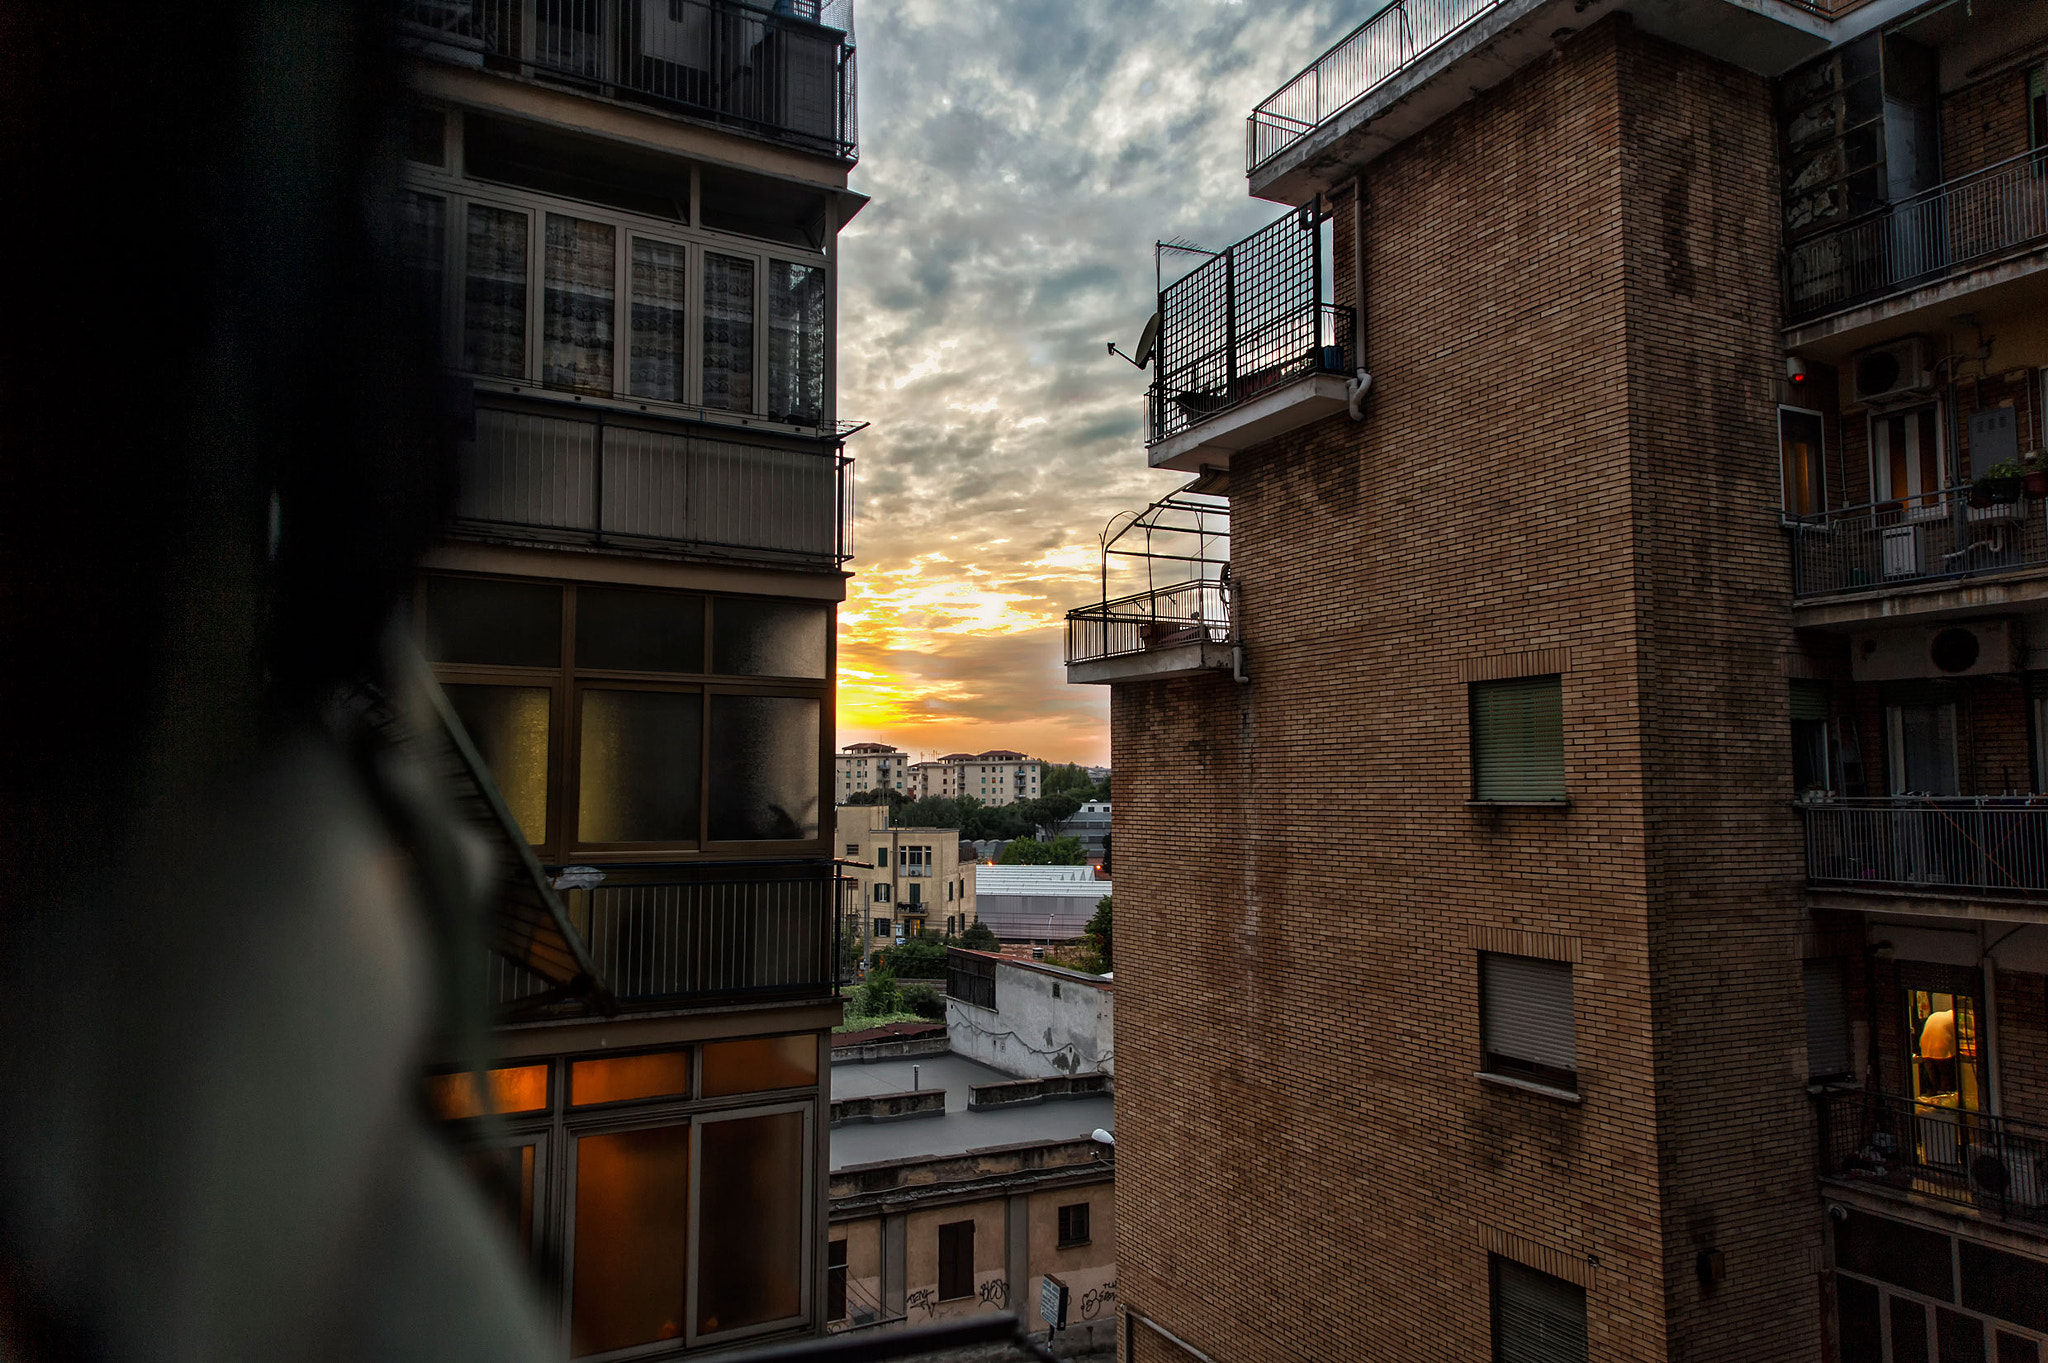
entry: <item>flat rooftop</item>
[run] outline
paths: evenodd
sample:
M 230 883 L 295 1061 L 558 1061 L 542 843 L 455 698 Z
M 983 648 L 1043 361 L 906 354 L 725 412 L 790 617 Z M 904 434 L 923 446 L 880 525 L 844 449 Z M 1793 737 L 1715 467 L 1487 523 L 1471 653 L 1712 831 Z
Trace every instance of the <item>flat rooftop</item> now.
M 834 1100 L 913 1090 L 913 1065 L 918 1068 L 919 1089 L 945 1088 L 946 1114 L 879 1122 L 855 1121 L 830 1131 L 830 1170 L 897 1159 L 950 1155 L 987 1147 L 1085 1137 L 1098 1127 L 1114 1129 L 1113 1098 L 1108 1095 L 1053 1099 L 1042 1103 L 982 1112 L 967 1112 L 971 1086 L 1013 1081 L 1013 1076 L 957 1055 L 945 1054 L 832 1066 L 831 1095 Z

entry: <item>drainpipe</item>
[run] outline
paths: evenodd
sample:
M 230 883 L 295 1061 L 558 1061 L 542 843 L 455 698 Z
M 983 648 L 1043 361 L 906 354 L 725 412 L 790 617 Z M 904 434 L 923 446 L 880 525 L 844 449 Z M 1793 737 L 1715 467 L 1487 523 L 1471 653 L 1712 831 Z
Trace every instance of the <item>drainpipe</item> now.
M 1349 416 L 1354 421 L 1363 421 L 1362 403 L 1372 383 L 1367 364 L 1366 333 L 1366 254 L 1363 240 L 1365 225 L 1365 183 L 1361 174 L 1352 183 L 1351 207 L 1354 266 L 1354 358 L 1355 376 L 1347 385 L 1347 401 Z

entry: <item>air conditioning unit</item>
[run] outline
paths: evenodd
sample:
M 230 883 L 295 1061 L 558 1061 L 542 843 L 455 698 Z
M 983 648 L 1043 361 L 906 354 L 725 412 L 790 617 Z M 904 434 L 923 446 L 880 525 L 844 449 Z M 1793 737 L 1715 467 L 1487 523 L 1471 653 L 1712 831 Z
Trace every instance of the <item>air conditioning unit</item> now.
M 1852 677 L 1858 681 L 1910 680 L 2009 673 L 2015 669 L 2017 656 L 2012 625 L 2005 620 L 1886 631 L 1856 638 L 1852 647 Z
M 1925 363 L 1925 349 L 1922 337 L 1913 336 L 1873 348 L 1858 355 L 1853 364 L 1854 399 L 1859 403 L 1879 403 L 1930 393 L 1934 386 L 1934 378 Z

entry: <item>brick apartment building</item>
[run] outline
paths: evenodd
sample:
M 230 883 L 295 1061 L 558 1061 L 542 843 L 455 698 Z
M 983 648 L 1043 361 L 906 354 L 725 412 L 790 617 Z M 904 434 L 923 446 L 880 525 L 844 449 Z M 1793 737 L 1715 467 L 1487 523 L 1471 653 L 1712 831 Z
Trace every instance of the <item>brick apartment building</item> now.
M 668 1357 L 824 1331 L 828 1032 L 839 1020 L 831 783 L 835 605 L 843 596 L 851 473 L 835 408 L 836 234 L 864 201 L 845 187 L 855 155 L 851 10 L 845 0 L 539 3 L 515 0 L 411 0 L 400 7 L 412 104 L 399 198 L 405 253 L 425 309 L 439 324 L 452 404 L 462 417 L 461 483 L 453 530 L 425 561 L 416 596 L 420 642 L 460 727 L 478 802 L 495 806 L 510 883 L 485 989 L 497 1014 L 484 1081 L 451 1068 L 429 1086 L 469 1163 L 496 1198 L 557 1320 L 560 1356 Z
M 1198 477 L 1151 513 L 1228 517 L 1227 551 L 1181 553 L 1188 580 L 1079 608 L 1069 616 L 1069 680 L 1111 684 L 1118 895 L 1120 1282 L 1129 1359 L 2041 1360 L 2048 1320 L 2048 506 L 2002 467 L 2041 447 L 2048 348 L 2048 12 L 2019 4 L 1408 3 L 1388 5 L 1253 112 L 1248 137 L 1250 191 L 1293 210 L 1228 251 L 1184 257 L 1160 294 L 1147 458 Z

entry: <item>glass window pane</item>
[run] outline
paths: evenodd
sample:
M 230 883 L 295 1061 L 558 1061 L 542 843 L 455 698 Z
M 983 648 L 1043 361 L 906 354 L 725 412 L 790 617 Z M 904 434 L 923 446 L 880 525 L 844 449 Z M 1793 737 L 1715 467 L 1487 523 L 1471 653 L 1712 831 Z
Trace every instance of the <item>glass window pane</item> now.
M 818 834 L 821 702 L 808 698 L 717 694 L 711 701 L 709 838 L 715 841 L 814 839 Z
M 577 1060 L 571 1064 L 570 1104 L 576 1106 L 688 1094 L 690 1054 L 686 1049 L 650 1054 Z
M 738 411 L 753 411 L 754 264 L 748 259 L 707 253 L 705 267 L 703 406 Z
M 467 216 L 464 293 L 463 367 L 472 373 L 508 377 L 525 376 L 526 301 L 528 260 L 528 222 L 525 214 L 479 204 L 468 205 Z
M 548 1104 L 548 1065 L 542 1064 L 491 1069 L 481 1076 L 468 1071 L 428 1076 L 429 1107 L 441 1120 L 462 1120 L 490 1113 L 504 1114 L 547 1110 Z
M 803 425 L 819 425 L 823 418 L 826 333 L 826 273 L 824 268 L 771 260 L 768 272 L 768 298 L 770 333 L 768 412 L 769 416 Z
M 682 1336 L 685 1306 L 689 1180 L 689 1127 L 680 1125 L 583 1137 L 577 1140 L 572 1283 L 572 1355 L 581 1356 Z
M 547 842 L 548 812 L 548 783 L 552 694 L 551 688 L 457 683 L 443 687 L 456 714 L 489 771 L 507 808 L 531 844 Z
M 698 839 L 702 698 L 695 693 L 587 689 L 582 694 L 578 837 L 581 842 L 693 842 Z
M 545 226 L 543 382 L 608 394 L 612 391 L 615 287 L 615 230 L 612 226 L 548 213 Z
M 821 678 L 825 677 L 829 612 L 824 606 L 751 599 L 721 597 L 714 604 L 714 670 L 725 675 Z
M 808 1086 L 817 1083 L 817 1038 L 813 1035 L 801 1034 L 792 1036 L 757 1038 L 707 1044 L 703 1052 L 702 1096 L 713 1097 Z
M 412 303 L 430 330 L 433 354 L 441 355 L 446 238 L 446 199 L 437 196 L 408 191 L 401 191 L 399 206 L 400 254 Z
M 630 377 L 631 391 L 634 395 L 672 401 L 684 401 L 683 375 L 686 315 L 685 306 L 687 250 L 683 246 L 636 237 L 632 238 Z
M 430 661 L 555 669 L 560 665 L 562 593 L 560 587 L 542 584 L 431 576 L 422 579 L 425 624 L 423 649 Z
M 586 587 L 578 589 L 576 631 L 576 663 L 582 668 L 683 673 L 703 672 L 704 599 L 670 592 Z
M 1561 677 L 1551 676 L 1471 683 L 1471 736 L 1475 799 L 1514 801 L 1562 800 L 1565 796 Z
M 699 1224 L 698 1330 L 707 1334 L 795 1316 L 800 1310 L 799 1280 L 803 1265 L 804 1116 L 794 1111 L 764 1116 L 704 1123 L 701 1130 L 703 1204 Z
M 518 1146 L 464 1151 L 459 1157 L 515 1238 L 525 1256 L 531 1256 L 533 1244 L 534 1182 L 536 1148 L 532 1143 Z

